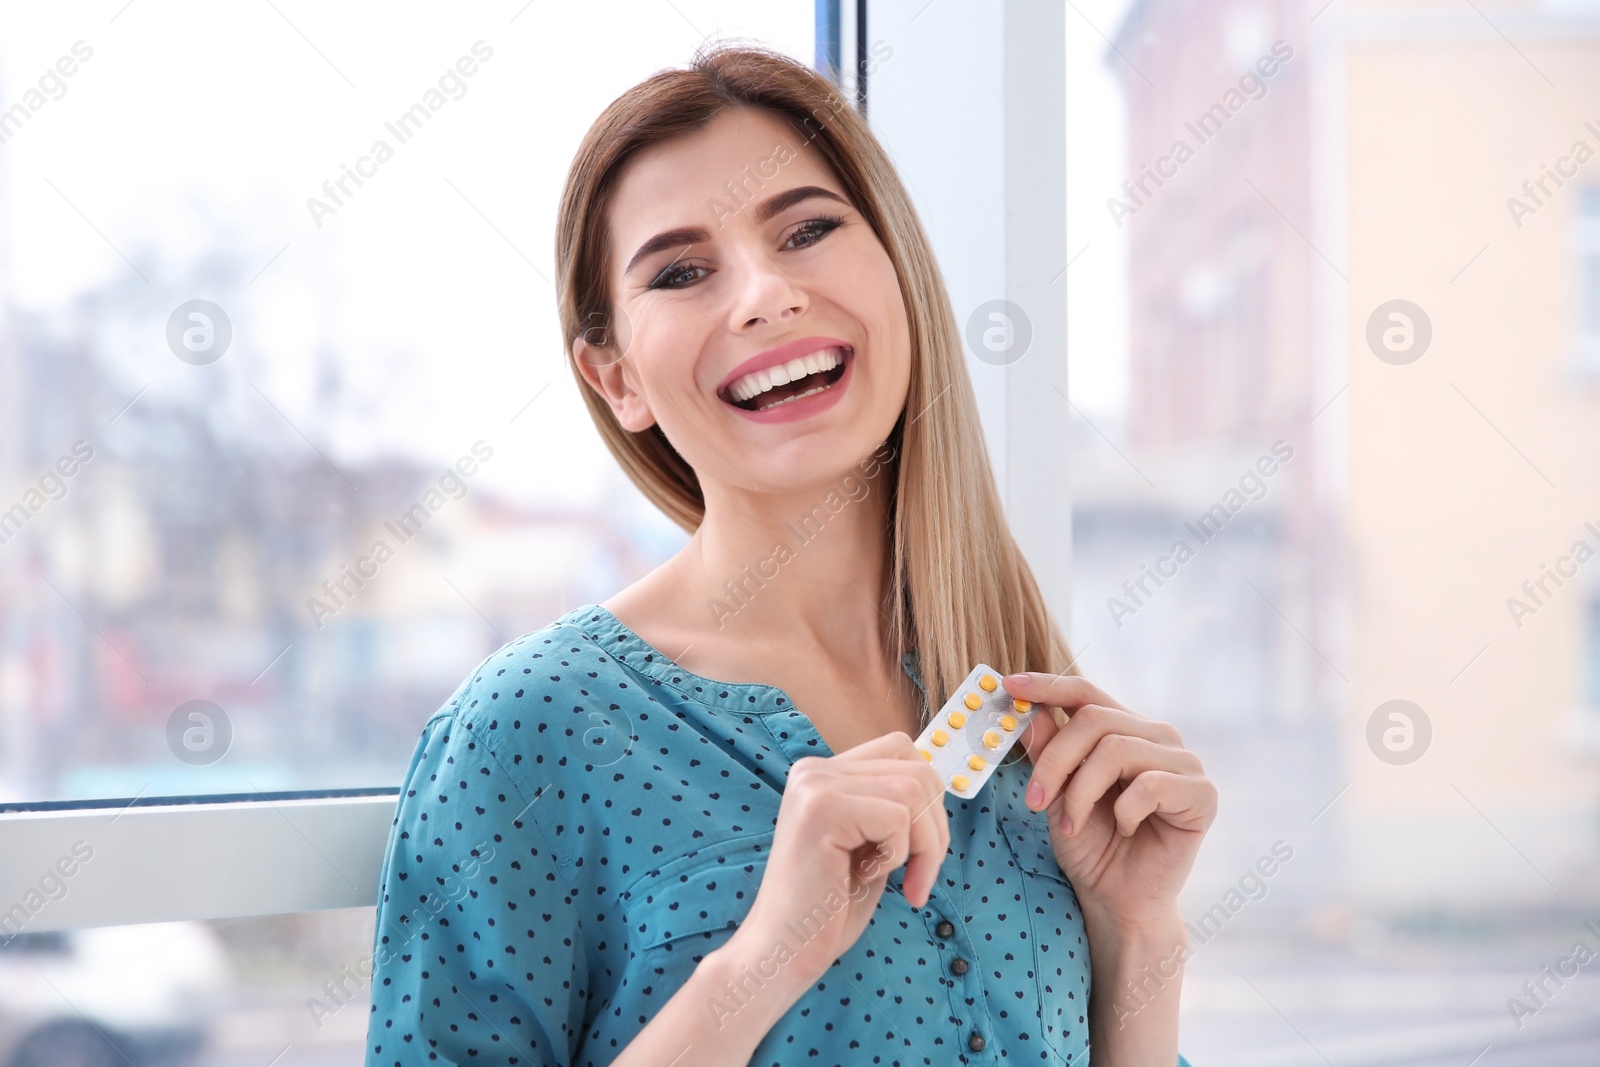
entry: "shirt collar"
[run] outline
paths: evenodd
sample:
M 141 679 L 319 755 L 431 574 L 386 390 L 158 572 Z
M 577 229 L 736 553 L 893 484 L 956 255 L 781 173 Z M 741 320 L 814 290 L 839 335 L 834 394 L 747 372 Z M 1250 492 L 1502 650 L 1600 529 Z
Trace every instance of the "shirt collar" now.
M 718 709 L 755 715 L 794 710 L 794 703 L 781 688 L 763 683 L 735 683 L 709 679 L 685 670 L 664 653 L 647 642 L 599 604 L 586 604 L 574 609 L 557 621 L 571 626 L 596 643 L 599 648 L 625 667 L 684 697 Z M 901 664 L 927 704 L 917 653 L 913 649 L 901 656 Z

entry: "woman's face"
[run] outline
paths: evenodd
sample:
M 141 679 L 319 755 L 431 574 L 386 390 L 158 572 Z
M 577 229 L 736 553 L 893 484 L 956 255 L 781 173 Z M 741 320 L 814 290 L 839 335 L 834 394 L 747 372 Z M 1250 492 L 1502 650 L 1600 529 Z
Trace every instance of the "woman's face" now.
M 785 493 L 833 483 L 885 440 L 906 403 L 910 369 L 909 325 L 893 265 L 865 218 L 855 210 L 825 161 L 788 122 L 765 110 L 738 107 L 718 115 L 704 130 L 644 150 L 623 168 L 612 208 L 610 286 L 616 316 L 609 350 L 576 342 L 580 371 L 606 396 L 623 428 L 638 432 L 656 422 L 711 495 L 717 481 L 735 491 Z

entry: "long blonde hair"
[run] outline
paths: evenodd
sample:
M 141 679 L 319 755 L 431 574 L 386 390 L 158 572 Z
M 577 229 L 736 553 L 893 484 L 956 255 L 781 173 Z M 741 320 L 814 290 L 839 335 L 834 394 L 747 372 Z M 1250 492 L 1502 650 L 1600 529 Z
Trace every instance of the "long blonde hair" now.
M 896 670 L 902 654 L 915 649 L 925 690 L 934 710 L 980 660 L 1006 673 L 1026 670 L 1077 673 L 1071 654 L 1004 519 L 950 300 L 923 229 L 893 165 L 865 122 L 818 73 L 772 49 L 715 44 L 698 52 L 689 68 L 661 71 L 617 97 L 588 129 L 569 171 L 559 209 L 555 252 L 560 320 L 569 363 L 593 419 L 611 452 L 636 486 L 682 528 L 693 533 L 705 514 L 698 478 L 656 425 L 635 433 L 621 428 L 607 402 L 582 376 L 573 347 L 579 336 L 616 353 L 609 289 L 609 210 L 621 167 L 641 149 L 702 129 L 720 112 L 740 106 L 763 108 L 790 122 L 821 154 L 894 263 L 909 321 L 912 358 L 908 400 L 888 439 L 893 458 L 887 465 L 893 591 L 884 605 L 885 644 Z

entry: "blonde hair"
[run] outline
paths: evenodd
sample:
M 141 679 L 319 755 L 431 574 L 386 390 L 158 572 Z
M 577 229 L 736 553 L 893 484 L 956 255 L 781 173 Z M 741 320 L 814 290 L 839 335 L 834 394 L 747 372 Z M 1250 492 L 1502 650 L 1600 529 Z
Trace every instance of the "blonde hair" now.
M 767 48 L 715 44 L 697 53 L 689 68 L 661 71 L 616 98 L 588 129 L 569 171 L 559 208 L 555 252 L 560 320 L 569 363 L 597 428 L 624 471 L 645 496 L 689 533 L 697 529 L 705 510 L 697 476 L 656 425 L 635 433 L 621 428 L 604 397 L 587 384 L 578 366 L 573 343 L 580 337 L 616 353 L 609 290 L 609 210 L 621 167 L 641 149 L 702 129 L 719 113 L 739 106 L 765 109 L 788 121 L 819 151 L 894 263 L 909 321 L 912 358 L 908 400 L 887 441 L 893 450 L 886 470 L 892 566 L 889 603 L 884 604 L 885 644 L 896 670 L 902 654 L 915 649 L 925 690 L 934 710 L 979 660 L 1007 673 L 1028 670 L 1077 673 L 1070 652 L 1005 521 L 951 304 L 929 244 L 905 188 L 865 122 L 816 71 Z

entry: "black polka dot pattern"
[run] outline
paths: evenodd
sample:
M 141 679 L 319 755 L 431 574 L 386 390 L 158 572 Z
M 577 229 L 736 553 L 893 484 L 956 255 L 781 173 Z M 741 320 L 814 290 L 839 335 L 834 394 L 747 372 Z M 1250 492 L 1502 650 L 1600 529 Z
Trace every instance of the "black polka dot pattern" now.
M 788 769 L 801 756 L 831 754 L 810 721 L 775 686 L 718 683 L 684 671 L 597 605 L 587 605 L 491 654 L 426 724 L 407 772 L 381 877 L 366 1065 L 376 1067 L 446 1063 L 548 1067 L 609 1064 L 748 912 L 762 879 Z M 1083 1064 L 1087 1059 L 1088 951 L 1077 898 L 1051 854 L 1044 818 L 1023 805 L 1026 767 L 1002 767 L 974 801 L 946 795 L 952 843 L 930 902 L 915 910 L 902 895 L 903 867 L 895 872 L 864 934 L 770 1031 L 750 1062 L 761 1067 L 816 1065 Z M 734 1013 L 762 993 L 754 976 L 710 1012 Z M 913 654 L 904 666 L 920 687 Z

